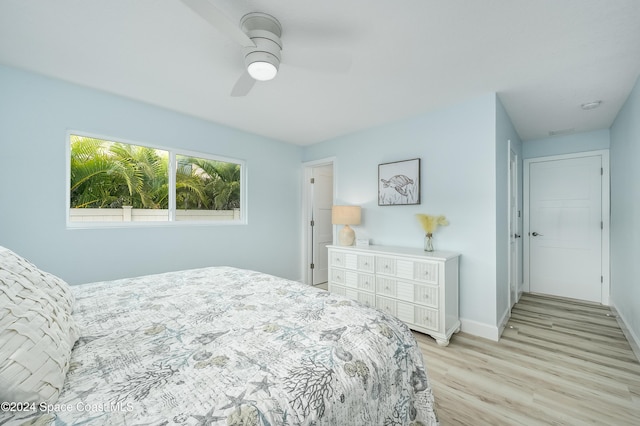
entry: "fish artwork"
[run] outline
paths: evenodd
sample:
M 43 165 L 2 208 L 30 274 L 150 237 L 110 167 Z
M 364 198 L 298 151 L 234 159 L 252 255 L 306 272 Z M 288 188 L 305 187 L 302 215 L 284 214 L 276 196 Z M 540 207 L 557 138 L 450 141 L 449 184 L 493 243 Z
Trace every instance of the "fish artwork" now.
M 404 196 L 408 196 L 407 189 L 406 191 L 406 186 L 414 183 L 414 181 L 408 177 L 404 175 L 396 175 L 387 180 L 380 179 L 383 184 L 384 188 L 392 187 L 399 193 Z

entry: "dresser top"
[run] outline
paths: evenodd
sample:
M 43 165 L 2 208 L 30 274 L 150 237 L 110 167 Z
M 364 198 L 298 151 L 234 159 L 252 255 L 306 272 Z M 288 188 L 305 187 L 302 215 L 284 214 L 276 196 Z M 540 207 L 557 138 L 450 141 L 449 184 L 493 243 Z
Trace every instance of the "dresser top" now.
M 439 251 L 427 252 L 419 248 L 401 247 L 380 245 L 358 246 L 349 246 L 329 245 L 328 248 L 343 250 L 354 251 L 375 254 L 388 254 L 410 256 L 418 257 L 426 259 L 443 260 L 448 260 L 460 256 L 460 253 L 445 251 Z

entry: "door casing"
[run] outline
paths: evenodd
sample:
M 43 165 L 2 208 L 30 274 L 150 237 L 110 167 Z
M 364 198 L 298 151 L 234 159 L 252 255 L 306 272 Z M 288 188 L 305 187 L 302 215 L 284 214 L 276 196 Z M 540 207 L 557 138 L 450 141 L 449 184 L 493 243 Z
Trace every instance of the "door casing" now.
M 602 224 L 602 238 L 601 243 L 602 263 L 602 274 L 601 303 L 604 305 L 609 305 L 610 295 L 610 262 L 609 251 L 610 241 L 609 237 L 610 221 L 610 179 L 609 150 L 600 150 L 596 151 L 592 151 L 569 154 L 525 159 L 523 163 L 523 228 L 522 232 L 523 240 L 523 277 L 524 285 L 523 291 L 530 292 L 530 252 L 529 248 L 530 240 L 530 196 L 529 192 L 530 182 L 530 164 L 537 162 L 542 162 L 596 156 L 601 156 L 602 162 L 602 190 L 601 194 Z
M 313 214 L 312 191 L 310 180 L 313 175 L 313 168 L 329 165 L 333 165 L 333 196 L 335 201 L 336 188 L 335 185 L 336 180 L 335 157 L 327 158 L 303 163 L 302 201 L 301 232 L 302 239 L 301 244 L 302 249 L 301 264 L 301 272 L 302 282 L 313 286 L 313 279 L 312 270 L 310 266 L 313 261 L 312 234 L 310 223 Z M 333 235 L 333 241 L 336 241 L 335 228 L 334 226 Z
M 510 140 L 508 142 L 508 160 L 509 164 L 508 168 L 509 172 L 508 183 L 508 216 L 509 220 L 508 263 L 508 270 L 509 281 L 508 290 L 509 312 L 514 305 L 518 301 L 521 289 L 520 282 L 519 264 L 521 259 L 519 241 L 521 234 L 519 227 L 520 212 L 518 204 L 519 189 L 518 182 L 518 156 L 513 149 Z

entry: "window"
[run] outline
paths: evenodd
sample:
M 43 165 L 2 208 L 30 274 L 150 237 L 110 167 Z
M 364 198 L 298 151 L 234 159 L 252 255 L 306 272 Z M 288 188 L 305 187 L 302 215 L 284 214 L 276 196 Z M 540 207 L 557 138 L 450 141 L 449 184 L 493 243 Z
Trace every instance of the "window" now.
M 70 227 L 92 225 L 107 226 L 127 223 L 142 224 L 152 222 L 191 222 L 244 223 L 244 205 L 242 201 L 244 178 L 244 166 L 242 161 L 139 145 L 73 133 L 69 137 L 69 208 L 68 223 Z
M 175 191 L 176 205 L 176 220 L 199 220 L 204 217 L 213 220 L 239 220 L 240 206 L 241 165 L 237 163 L 182 155 L 176 155 L 177 162 Z

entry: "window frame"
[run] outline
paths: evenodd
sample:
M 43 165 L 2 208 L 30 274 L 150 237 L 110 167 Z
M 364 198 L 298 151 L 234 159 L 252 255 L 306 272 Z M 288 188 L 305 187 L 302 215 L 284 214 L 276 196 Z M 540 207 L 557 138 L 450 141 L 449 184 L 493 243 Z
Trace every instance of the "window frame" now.
M 245 160 L 178 148 L 171 148 L 159 145 L 81 131 L 67 130 L 65 140 L 66 151 L 65 170 L 66 175 L 65 184 L 66 229 L 73 229 L 136 228 L 188 226 L 232 226 L 248 224 L 248 199 L 247 168 Z M 100 139 L 105 141 L 125 144 L 160 150 L 168 152 L 169 157 L 168 172 L 168 215 L 167 220 L 163 221 L 99 222 L 76 222 L 71 220 L 71 136 L 76 136 Z M 176 176 L 177 156 L 185 156 L 236 164 L 240 165 L 240 219 L 206 220 L 176 220 Z

